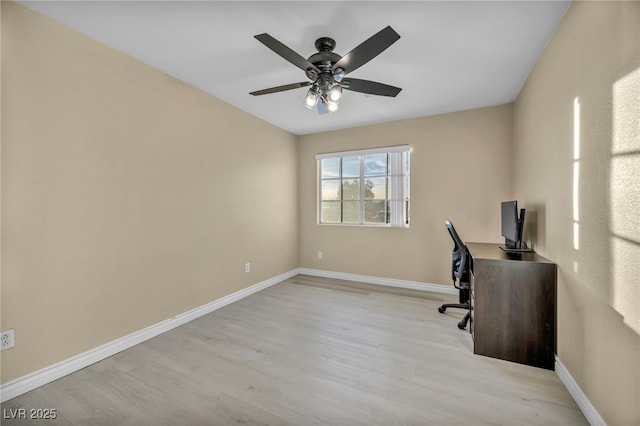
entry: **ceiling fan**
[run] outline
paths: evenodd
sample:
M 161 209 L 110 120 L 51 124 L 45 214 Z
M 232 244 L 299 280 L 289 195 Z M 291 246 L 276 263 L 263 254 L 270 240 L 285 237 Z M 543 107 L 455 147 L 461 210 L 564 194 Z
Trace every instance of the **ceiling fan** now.
M 403 89 L 374 81 L 351 78 L 344 78 L 347 74 L 362 66 L 377 56 L 399 39 L 400 35 L 388 25 L 342 57 L 333 51 L 336 44 L 334 40 L 328 37 L 321 37 L 316 40 L 315 45 L 318 52 L 306 59 L 276 39 L 266 33 L 253 36 L 259 41 L 286 60 L 304 71 L 309 81 L 294 83 L 251 92 L 250 94 L 256 96 L 274 93 L 310 86 L 303 104 L 310 110 L 317 106 L 319 114 L 337 111 L 342 95 L 342 88 L 362 93 L 383 96 L 394 97 Z

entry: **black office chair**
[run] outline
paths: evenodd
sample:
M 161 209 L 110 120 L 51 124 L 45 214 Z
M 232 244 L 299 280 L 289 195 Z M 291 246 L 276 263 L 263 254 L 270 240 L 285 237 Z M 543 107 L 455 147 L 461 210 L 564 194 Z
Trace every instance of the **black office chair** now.
M 459 308 L 468 310 L 463 319 L 458 324 L 458 329 L 465 329 L 471 315 L 470 296 L 469 267 L 468 263 L 469 259 L 468 251 L 464 243 L 457 233 L 452 223 L 446 219 L 445 224 L 454 242 L 454 247 L 452 253 L 452 274 L 453 284 L 455 288 L 459 289 L 459 303 L 453 304 L 444 304 L 438 308 L 439 313 L 444 313 L 447 308 Z

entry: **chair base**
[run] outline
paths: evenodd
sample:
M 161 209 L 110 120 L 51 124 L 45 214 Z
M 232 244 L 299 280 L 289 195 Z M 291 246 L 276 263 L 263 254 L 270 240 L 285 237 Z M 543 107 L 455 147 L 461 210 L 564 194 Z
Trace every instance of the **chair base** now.
M 464 330 L 467 324 L 470 319 L 470 303 L 458 303 L 456 304 L 444 304 L 439 307 L 438 310 L 441 313 L 445 313 L 447 308 L 455 308 L 466 309 L 469 311 L 465 315 L 463 319 L 458 323 L 458 329 Z

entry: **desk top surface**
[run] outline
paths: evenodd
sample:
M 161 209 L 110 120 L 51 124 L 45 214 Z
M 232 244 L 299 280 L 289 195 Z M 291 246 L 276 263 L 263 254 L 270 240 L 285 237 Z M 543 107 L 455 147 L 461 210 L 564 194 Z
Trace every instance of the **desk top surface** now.
M 554 263 L 549 260 L 541 256 L 534 252 L 510 253 L 504 251 L 500 248 L 500 244 L 492 243 L 483 243 L 474 242 L 465 244 L 474 259 L 500 260 L 509 261 L 523 261 L 545 263 Z

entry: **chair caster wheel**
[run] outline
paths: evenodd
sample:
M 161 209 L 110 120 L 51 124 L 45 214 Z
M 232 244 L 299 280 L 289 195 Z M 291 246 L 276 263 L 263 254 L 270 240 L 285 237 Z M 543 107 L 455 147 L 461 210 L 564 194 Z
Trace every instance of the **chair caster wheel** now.
M 438 308 L 438 311 L 441 313 L 445 313 L 446 309 L 447 308 L 443 308 L 442 306 Z
M 465 330 L 466 326 L 466 323 L 463 321 L 462 321 L 457 324 L 459 329 L 464 330 Z

